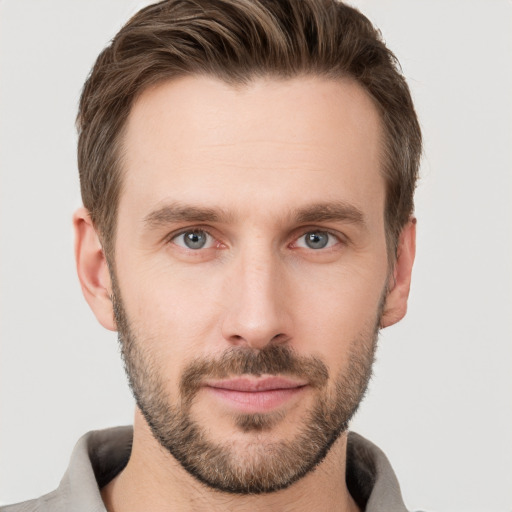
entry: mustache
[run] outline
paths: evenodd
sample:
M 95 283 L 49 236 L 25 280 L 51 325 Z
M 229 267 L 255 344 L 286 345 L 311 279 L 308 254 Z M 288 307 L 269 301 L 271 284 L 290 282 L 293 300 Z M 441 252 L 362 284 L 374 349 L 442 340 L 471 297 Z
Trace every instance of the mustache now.
M 287 346 L 271 345 L 257 351 L 246 348 L 239 348 L 227 350 L 217 359 L 197 359 L 187 366 L 182 375 L 180 382 L 181 395 L 186 402 L 190 401 L 206 379 L 224 379 L 229 377 L 247 375 L 260 376 L 264 374 L 294 376 L 306 380 L 312 387 L 321 388 L 326 385 L 329 375 L 327 367 L 321 360 L 314 356 L 300 356 Z

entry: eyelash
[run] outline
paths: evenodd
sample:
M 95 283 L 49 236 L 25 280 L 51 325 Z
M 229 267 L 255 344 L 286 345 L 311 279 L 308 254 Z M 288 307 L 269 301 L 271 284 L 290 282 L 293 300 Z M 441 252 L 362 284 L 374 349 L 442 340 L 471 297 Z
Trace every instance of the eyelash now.
M 341 243 L 346 243 L 340 235 L 325 229 L 315 228 L 307 228 L 306 232 L 301 230 L 302 234 L 294 239 L 291 245 L 294 248 L 310 250 L 314 252 L 321 251 L 326 251 Z M 190 229 L 183 230 L 169 237 L 168 241 L 185 250 L 191 252 L 199 252 L 200 250 L 204 250 L 212 248 L 212 246 L 208 247 L 201 247 L 194 249 L 190 247 L 186 247 L 185 243 L 181 244 L 176 243 L 176 240 L 180 237 L 189 233 L 204 234 L 211 239 L 210 243 L 216 240 L 215 236 L 210 233 L 207 229 L 201 228 L 188 228 Z M 308 235 L 318 234 L 325 234 L 329 237 L 326 246 L 315 249 L 311 247 L 297 247 L 297 242 Z M 205 243 L 208 244 L 208 239 Z M 219 241 L 219 246 L 222 245 Z
M 327 235 L 328 239 L 326 243 L 326 246 L 314 249 L 313 247 L 302 247 L 308 249 L 315 251 L 326 250 L 330 249 L 338 243 L 342 243 L 340 237 L 331 232 L 326 230 L 317 229 L 315 230 L 309 230 L 304 233 L 299 237 L 295 239 L 295 245 L 300 240 L 310 235 Z M 307 241 L 305 241 L 304 245 L 307 245 Z
M 215 237 L 205 229 L 197 228 L 190 229 L 184 230 L 170 237 L 169 241 L 180 247 L 184 249 L 192 252 L 196 252 L 201 249 L 205 249 L 203 246 L 197 249 L 193 249 L 184 245 L 176 244 L 176 240 L 183 235 L 196 233 L 197 234 L 204 234 L 208 237 L 214 241 Z M 211 247 L 206 247 L 207 249 Z

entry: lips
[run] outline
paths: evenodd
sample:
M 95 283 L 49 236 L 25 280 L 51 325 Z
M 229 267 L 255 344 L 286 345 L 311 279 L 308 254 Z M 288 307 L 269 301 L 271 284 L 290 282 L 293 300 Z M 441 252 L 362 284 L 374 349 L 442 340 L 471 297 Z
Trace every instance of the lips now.
M 297 395 L 304 391 L 308 384 L 306 381 L 277 376 L 270 376 L 255 378 L 245 377 L 206 382 L 204 388 L 225 405 L 235 409 L 239 412 L 252 413 L 258 413 L 268 412 L 283 405 Z
M 231 391 L 250 392 L 258 392 L 283 389 L 291 389 L 307 385 L 307 381 L 294 380 L 282 377 L 272 376 L 273 377 L 251 378 L 238 378 L 226 380 L 214 381 L 207 381 L 206 386 L 218 389 L 223 389 Z

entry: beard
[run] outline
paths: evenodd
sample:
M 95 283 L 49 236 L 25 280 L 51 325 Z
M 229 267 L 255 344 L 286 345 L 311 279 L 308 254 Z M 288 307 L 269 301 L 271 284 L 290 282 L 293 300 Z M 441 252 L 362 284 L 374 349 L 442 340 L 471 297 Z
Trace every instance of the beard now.
M 345 370 L 334 377 L 333 385 L 329 386 L 330 379 L 327 367 L 320 359 L 312 356 L 300 356 L 287 346 L 270 344 L 258 351 L 242 347 L 229 349 L 217 358 L 196 358 L 185 367 L 180 378 L 178 403 L 172 403 L 165 388 L 165 381 L 155 356 L 135 333 L 126 314 L 119 289 L 113 275 L 112 279 L 114 312 L 122 354 L 129 383 L 138 407 L 156 439 L 181 465 L 189 474 L 210 488 L 218 491 L 240 494 L 256 494 L 273 492 L 286 488 L 313 470 L 323 461 L 335 441 L 348 429 L 348 425 L 364 396 L 371 377 L 383 301 L 375 319 L 351 342 Z M 247 375 L 259 376 L 264 374 L 290 376 L 306 380 L 317 392 L 314 404 L 304 416 L 295 436 L 289 439 L 266 439 L 261 436 L 287 417 L 280 410 L 268 413 L 239 414 L 232 417 L 238 432 L 247 433 L 247 440 L 239 441 L 217 442 L 209 436 L 208 428 L 193 419 L 192 414 L 194 399 L 205 380 Z

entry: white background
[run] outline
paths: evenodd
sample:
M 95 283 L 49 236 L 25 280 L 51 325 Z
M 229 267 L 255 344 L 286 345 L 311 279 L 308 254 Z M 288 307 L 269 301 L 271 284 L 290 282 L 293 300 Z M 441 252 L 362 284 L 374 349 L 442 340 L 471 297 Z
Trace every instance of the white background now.
M 391 49 L 398 55 L 413 92 L 425 137 L 422 179 L 417 193 L 418 249 L 409 313 L 402 323 L 383 332 L 370 393 L 352 427 L 372 440 L 386 452 L 399 476 L 407 507 L 432 511 L 512 511 L 511 317 L 512 309 L 512 148 L 512 2 L 504 0 L 359 0 L 354 2 L 380 27 Z M 71 213 L 80 204 L 76 163 L 74 121 L 80 88 L 100 49 L 143 3 L 133 0 L 0 0 L 1 331 L 0 360 L 0 504 L 37 496 L 57 487 L 76 439 L 88 430 L 131 422 L 133 406 L 120 362 L 115 335 L 100 328 L 82 298 L 73 267 Z

